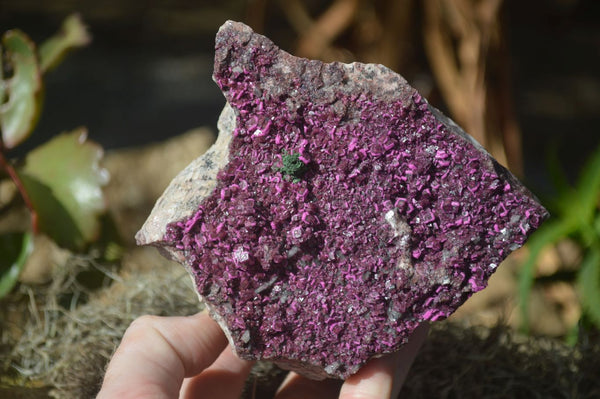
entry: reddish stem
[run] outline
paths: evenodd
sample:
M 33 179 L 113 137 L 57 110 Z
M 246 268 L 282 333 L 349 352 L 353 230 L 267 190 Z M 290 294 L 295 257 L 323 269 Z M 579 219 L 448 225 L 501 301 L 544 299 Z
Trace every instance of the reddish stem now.
M 38 225 L 38 216 L 36 211 L 27 192 L 23 183 L 12 164 L 6 158 L 4 152 L 5 148 L 0 141 L 0 165 L 6 172 L 14 183 L 18 190 L 26 206 L 30 212 L 31 218 L 32 230 L 34 234 L 37 234 L 39 230 Z

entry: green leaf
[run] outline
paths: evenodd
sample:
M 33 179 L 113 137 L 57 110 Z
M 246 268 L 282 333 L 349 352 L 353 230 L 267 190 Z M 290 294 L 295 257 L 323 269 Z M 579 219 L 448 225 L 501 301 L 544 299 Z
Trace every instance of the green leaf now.
M 529 297 L 533 286 L 535 266 L 537 259 L 544 248 L 557 242 L 562 238 L 576 231 L 577 225 L 565 219 L 551 219 L 544 224 L 541 228 L 530 237 L 526 247 L 529 249 L 529 255 L 519 272 L 519 279 L 518 283 L 519 293 L 519 302 L 522 319 L 522 328 L 526 333 L 529 328 Z
M 583 168 L 578 181 L 576 190 L 578 198 L 579 212 L 583 221 L 587 223 L 592 223 L 594 211 L 595 211 L 599 203 L 600 197 L 600 145 L 588 160 Z
M 0 299 L 10 292 L 17 282 L 20 274 L 23 269 L 27 259 L 33 250 L 33 237 L 31 233 L 10 233 L 0 235 Z
M 568 177 L 560 163 L 558 156 L 559 151 L 557 141 L 553 141 L 549 144 L 549 148 L 546 155 L 546 168 L 553 186 L 556 190 L 556 195 L 559 197 L 567 195 L 572 189 Z
M 38 228 L 56 241 L 59 245 L 72 249 L 79 249 L 96 238 L 100 229 L 99 215 L 105 211 L 105 205 L 101 186 L 107 182 L 108 178 L 107 172 L 98 165 L 103 154 L 102 147 L 87 140 L 87 132 L 82 127 L 72 132 L 61 134 L 29 153 L 24 166 L 19 172 L 20 176 L 38 216 Z
M 39 49 L 40 63 L 40 67 L 43 72 L 50 70 L 57 66 L 62 60 L 68 52 L 76 48 L 83 47 L 90 43 L 91 38 L 86 28 L 78 14 L 72 14 L 64 20 L 60 30 L 56 35 L 50 38 L 41 44 Z
M 13 148 L 27 138 L 33 129 L 38 119 L 42 89 L 39 66 L 37 60 L 34 43 L 23 33 L 17 30 L 13 30 L 5 33 L 2 39 L 3 49 L 6 54 L 6 59 L 13 72 L 11 77 L 3 78 L 4 92 L 3 96 L 8 96 L 8 101 L 0 105 L 0 127 L 2 131 L 2 140 L 6 148 Z
M 585 256 L 581 263 L 578 275 L 578 284 L 581 296 L 581 302 L 583 309 L 588 315 L 597 328 L 600 328 L 600 248 L 592 247 Z

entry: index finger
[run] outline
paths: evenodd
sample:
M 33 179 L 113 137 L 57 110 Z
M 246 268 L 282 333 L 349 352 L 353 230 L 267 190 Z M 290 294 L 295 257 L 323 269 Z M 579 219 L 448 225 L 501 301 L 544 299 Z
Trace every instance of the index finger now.
M 98 398 L 137 398 L 141 397 L 168 398 L 177 397 L 184 378 L 198 374 L 213 363 L 226 346 L 227 341 L 220 327 L 203 311 L 195 316 L 176 317 L 143 316 L 135 320 L 126 331 L 120 345 L 109 364 Z
M 373 399 L 396 398 L 406 378 L 410 368 L 427 336 L 429 329 L 429 323 L 423 323 L 414 330 L 408 341 L 398 352 L 381 357 L 372 359 L 355 374 L 349 377 L 342 386 L 339 399 L 349 399 L 354 398 Z

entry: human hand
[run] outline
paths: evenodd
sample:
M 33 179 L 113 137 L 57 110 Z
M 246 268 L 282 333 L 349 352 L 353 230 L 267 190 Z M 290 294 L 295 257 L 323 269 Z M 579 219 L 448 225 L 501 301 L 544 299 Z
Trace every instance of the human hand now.
M 171 317 L 143 316 L 135 320 L 127 330 L 118 348 L 108 366 L 102 387 L 96 399 L 119 398 L 238 398 L 252 366 L 253 362 L 240 359 L 233 353 L 220 327 L 205 313 L 187 317 Z M 352 398 L 377 399 L 396 397 L 412 363 L 427 334 L 428 327 L 424 325 L 417 329 L 407 344 L 397 353 L 371 360 L 354 375 L 343 382 L 335 380 L 313 381 L 292 372 L 287 377 L 276 394 L 276 399 L 287 399 L 312 397 L 348 399 Z

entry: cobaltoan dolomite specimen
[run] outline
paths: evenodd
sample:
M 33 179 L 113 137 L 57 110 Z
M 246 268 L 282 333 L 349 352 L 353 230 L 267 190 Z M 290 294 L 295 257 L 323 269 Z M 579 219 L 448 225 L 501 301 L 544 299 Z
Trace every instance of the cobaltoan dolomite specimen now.
M 474 140 L 420 96 L 402 77 L 381 65 L 326 63 L 293 57 L 241 23 L 226 22 L 217 33 L 214 78 L 228 101 L 221 116 L 217 144 L 177 176 L 160 199 L 137 237 L 139 244 L 154 244 L 187 267 L 195 282 L 197 289 L 240 357 L 248 359 L 266 359 L 314 378 L 332 377 L 346 378 L 372 357 L 398 350 L 420 323 L 446 318 L 473 293 L 484 288 L 490 275 L 509 253 L 522 245 L 548 213 L 508 171 L 494 161 Z

